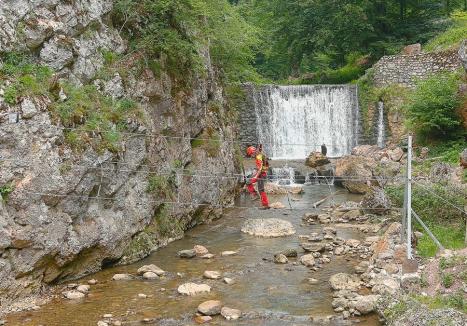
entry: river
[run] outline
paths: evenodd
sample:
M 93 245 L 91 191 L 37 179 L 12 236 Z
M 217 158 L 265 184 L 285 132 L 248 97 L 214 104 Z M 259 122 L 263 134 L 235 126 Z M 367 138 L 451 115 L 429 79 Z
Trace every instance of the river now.
M 309 316 L 321 317 L 335 314 L 331 308 L 332 294 L 328 281 L 330 276 L 339 272 L 353 272 L 353 267 L 357 262 L 338 256 L 318 271 L 313 271 L 299 264 L 292 264 L 298 260 L 292 257 L 287 265 L 279 265 L 272 262 L 273 254 L 287 248 L 297 248 L 300 256 L 303 251 L 299 245 L 298 235 L 305 235 L 321 229 L 322 225 L 303 225 L 301 218 L 306 209 L 313 203 L 335 190 L 325 185 L 306 186 L 304 195 L 294 195 L 290 203 L 293 209 L 272 210 L 264 211 L 246 208 L 230 208 L 226 210 L 224 217 L 209 224 L 198 226 L 188 231 L 183 239 L 174 242 L 152 254 L 140 262 L 126 266 L 111 267 L 76 282 L 85 285 L 90 278 L 100 281 L 97 285 L 93 285 L 88 296 L 79 302 L 56 298 L 38 310 L 10 315 L 7 320 L 7 325 L 42 325 L 46 326 L 65 325 L 96 325 L 104 314 L 111 314 L 125 325 L 139 325 L 144 318 L 152 319 L 151 325 L 195 325 L 193 317 L 200 302 L 212 299 L 221 300 L 225 306 L 242 310 L 244 316 L 237 322 L 226 321 L 220 316 L 214 318 L 210 325 L 310 325 Z M 269 239 L 255 237 L 241 233 L 240 228 L 245 219 L 257 217 L 278 217 L 292 222 L 298 232 L 295 236 Z M 128 273 L 136 275 L 137 268 L 148 264 L 155 264 L 169 273 L 165 277 L 154 281 L 146 281 L 139 279 L 128 281 L 110 281 L 115 273 Z M 213 288 L 209 294 L 190 297 L 182 296 L 177 293 L 178 286 L 189 281 L 208 284 Z M 192 248 L 197 244 L 205 246 L 216 256 L 212 259 L 181 259 L 176 255 L 179 250 Z M 204 270 L 216 270 L 235 280 L 235 284 L 227 285 L 221 280 L 206 280 L 202 277 Z M 346 239 L 362 239 L 365 235 L 354 228 L 338 228 L 337 235 Z M 359 200 L 358 196 L 340 192 L 333 200 L 337 203 L 349 200 Z M 379 325 L 376 316 L 359 317 L 360 325 Z M 237 206 L 256 206 L 259 202 L 252 202 L 245 196 L 240 196 L 236 202 Z M 287 195 L 272 196 L 271 201 L 280 201 L 289 207 Z M 226 250 L 238 251 L 237 256 L 221 257 L 220 253 Z M 318 284 L 311 285 L 307 278 L 318 279 Z M 148 295 L 146 299 L 137 298 L 140 292 Z

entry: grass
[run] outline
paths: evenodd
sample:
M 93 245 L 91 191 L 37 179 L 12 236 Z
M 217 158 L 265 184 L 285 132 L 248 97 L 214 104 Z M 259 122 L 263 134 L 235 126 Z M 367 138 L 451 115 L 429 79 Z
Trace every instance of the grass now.
M 6 184 L 2 186 L 0 186 L 0 197 L 4 200 L 6 201 L 7 200 L 10 193 L 13 192 L 14 189 L 14 185 L 12 184 Z
M 151 175 L 148 180 L 147 192 L 150 193 L 167 198 L 173 199 L 174 194 L 173 191 L 174 181 L 172 176 L 158 175 Z
M 434 38 L 424 46 L 425 50 L 431 52 L 451 49 L 457 47 L 466 36 L 467 34 L 467 12 L 463 11 L 456 11 L 451 15 L 452 21 L 452 26 L 445 31 Z
M 446 288 L 450 288 L 454 283 L 455 279 L 454 280 L 454 275 L 451 273 L 443 273 L 441 276 L 441 281 L 442 285 Z
M 467 301 L 464 297 L 463 292 L 462 294 L 461 290 L 455 293 L 445 296 L 438 295 L 434 296 L 426 296 L 416 295 L 412 297 L 419 302 L 426 305 L 431 309 L 435 309 L 452 308 L 458 310 L 462 312 L 467 313 Z

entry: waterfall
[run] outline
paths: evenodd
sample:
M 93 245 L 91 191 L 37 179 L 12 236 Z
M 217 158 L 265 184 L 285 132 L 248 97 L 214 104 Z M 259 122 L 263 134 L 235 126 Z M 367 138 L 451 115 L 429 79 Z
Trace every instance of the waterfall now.
M 256 121 L 256 135 L 258 142 L 263 144 L 266 152 L 271 158 L 304 159 L 312 151 L 319 151 L 322 143 L 326 144 L 329 157 L 336 157 L 349 154 L 352 148 L 357 145 L 359 133 L 359 112 L 356 86 L 350 85 L 318 85 L 278 86 L 268 85 L 253 89 L 252 97 Z
M 384 104 L 381 100 L 378 103 L 378 111 L 377 132 L 377 145 L 380 149 L 385 147 L 385 134 L 384 113 Z

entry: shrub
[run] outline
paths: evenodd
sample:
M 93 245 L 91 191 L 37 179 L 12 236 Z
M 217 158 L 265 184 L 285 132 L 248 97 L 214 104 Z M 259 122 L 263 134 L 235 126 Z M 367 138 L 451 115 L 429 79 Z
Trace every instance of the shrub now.
M 174 195 L 173 188 L 175 182 L 173 176 L 157 175 L 151 175 L 148 180 L 147 192 L 170 199 L 173 199 Z
M 418 82 L 416 88 L 409 98 L 407 109 L 408 111 L 409 124 L 423 142 L 433 139 L 441 138 L 445 140 L 455 138 L 459 136 L 461 122 L 461 118 L 457 112 L 457 110 L 461 103 L 461 98 L 458 91 L 460 81 L 458 73 L 440 73 Z
M 0 196 L 3 200 L 7 200 L 8 196 L 12 191 L 13 193 L 14 188 L 13 184 L 6 184 L 2 186 L 0 186 Z
M 442 285 L 446 288 L 450 288 L 454 283 L 454 276 L 450 273 L 443 273 L 441 279 Z

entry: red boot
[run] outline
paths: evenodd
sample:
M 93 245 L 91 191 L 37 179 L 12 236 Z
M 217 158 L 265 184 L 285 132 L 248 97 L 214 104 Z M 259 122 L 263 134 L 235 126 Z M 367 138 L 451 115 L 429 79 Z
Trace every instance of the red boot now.
M 266 209 L 270 208 L 269 203 L 268 197 L 267 196 L 265 192 L 262 192 L 260 193 L 262 206 L 265 210 Z

